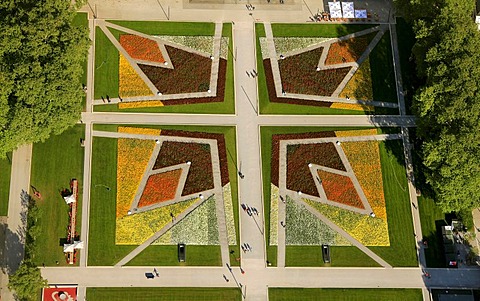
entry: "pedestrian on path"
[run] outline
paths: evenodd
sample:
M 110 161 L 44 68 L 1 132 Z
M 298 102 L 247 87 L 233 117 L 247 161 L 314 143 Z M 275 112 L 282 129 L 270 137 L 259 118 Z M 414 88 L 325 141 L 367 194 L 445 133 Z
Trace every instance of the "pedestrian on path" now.
M 157 278 L 158 276 L 159 278 L 159 273 L 156 269 L 155 267 L 153 270 L 153 271 Z
M 226 265 L 230 272 L 232 272 L 232 268 L 231 267 L 227 262 Z
M 242 209 L 246 212 L 247 211 L 247 207 L 243 202 L 241 205 Z
M 109 95 L 107 95 L 106 98 L 108 103 L 112 102 L 111 101 Z
M 280 223 L 283 228 L 287 227 L 286 226 L 284 222 L 282 220 Z
M 258 74 L 256 70 L 254 68 L 252 71 L 256 78 L 257 75 L 258 77 Z
M 415 210 L 416 208 L 417 210 L 417 207 L 413 202 L 411 203 Z
M 245 249 L 244 245 L 241 245 L 241 248 L 244 253 L 246 253 L 246 249 Z
M 250 72 L 251 77 L 254 78 L 255 78 L 255 74 L 252 72 Z
M 229 282 L 229 279 L 225 276 L 227 275 L 223 274 L 223 278 L 224 278 L 226 282 Z
M 245 243 L 249 251 L 252 251 L 254 249 L 247 243 Z
M 285 204 L 286 203 L 284 198 L 282 198 L 284 197 L 280 195 L 280 197 L 281 201 Z
M 102 95 L 101 98 L 103 102 L 104 103 L 105 103 L 105 99 Z
M 250 216 L 252 216 L 252 212 L 250 208 L 247 206 L 247 214 Z
M 258 210 L 254 207 L 252 207 L 253 213 L 258 216 L 259 215 Z
M 247 70 L 246 72 L 247 76 L 250 77 L 252 76 L 250 74 Z
M 240 268 L 241 274 L 245 274 L 245 272 L 242 268 L 241 266 Z

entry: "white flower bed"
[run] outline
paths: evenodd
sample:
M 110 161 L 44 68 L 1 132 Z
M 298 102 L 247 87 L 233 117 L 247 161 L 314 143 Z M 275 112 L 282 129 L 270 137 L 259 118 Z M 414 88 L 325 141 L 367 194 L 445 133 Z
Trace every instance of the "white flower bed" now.
M 268 45 L 266 37 L 260 37 L 259 39 L 260 43 L 262 58 L 265 59 L 270 58 L 269 50 L 268 49 Z
M 321 43 L 332 39 L 333 38 L 310 37 L 274 37 L 275 51 L 276 49 L 277 56 L 281 54 L 285 54 L 292 51 L 301 49 Z
M 286 245 L 318 245 L 325 244 L 334 245 L 335 243 L 336 232 L 329 227 L 310 212 L 305 207 L 298 204 L 289 197 L 287 195 L 286 202 Z
M 183 46 L 188 47 L 207 54 L 213 54 L 213 50 L 214 36 L 154 36 L 166 41 L 178 44 Z
M 279 223 L 278 216 L 279 188 L 272 184 L 271 185 L 271 189 L 270 210 L 270 245 L 278 245 L 278 225 Z
M 228 244 L 231 245 L 236 245 L 236 237 L 235 222 L 233 208 L 233 202 L 231 192 L 231 184 L 229 183 L 223 187 L 223 191 L 224 207 L 226 218 L 226 222 L 228 238 Z
M 219 236 L 217 219 L 216 214 L 215 198 L 213 195 L 189 214 L 153 243 L 153 244 L 172 245 L 183 243 L 195 245 L 219 245 Z
M 221 38 L 220 47 L 220 57 L 224 59 L 227 59 L 228 57 L 229 48 L 228 50 L 229 44 L 229 38 L 227 37 L 223 37 Z

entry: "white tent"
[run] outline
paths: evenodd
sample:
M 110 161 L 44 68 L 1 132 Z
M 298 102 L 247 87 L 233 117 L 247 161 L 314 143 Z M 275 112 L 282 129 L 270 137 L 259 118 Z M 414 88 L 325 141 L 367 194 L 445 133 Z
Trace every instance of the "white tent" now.
M 70 253 L 74 251 L 76 249 L 83 249 L 84 247 L 84 242 L 82 241 L 74 241 L 74 243 L 72 244 L 64 244 L 64 253 Z
M 343 17 L 346 18 L 355 18 L 354 7 L 354 3 L 352 2 L 342 2 Z
M 331 19 L 332 18 L 342 18 L 342 13 L 341 6 L 340 2 L 328 2 L 330 14 Z
M 361 9 L 359 10 L 355 10 L 355 18 L 367 18 L 367 10 Z
M 64 197 L 64 199 L 68 205 L 69 204 L 75 202 L 76 202 L 76 200 L 73 194 L 72 195 Z

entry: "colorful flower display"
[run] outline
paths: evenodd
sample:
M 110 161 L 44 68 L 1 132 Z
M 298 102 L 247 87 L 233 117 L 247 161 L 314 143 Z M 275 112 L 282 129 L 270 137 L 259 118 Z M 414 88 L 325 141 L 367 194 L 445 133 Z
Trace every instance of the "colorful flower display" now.
M 159 107 L 164 106 L 163 102 L 158 100 L 153 100 L 151 101 L 145 101 L 125 102 L 121 102 L 118 104 L 118 108 L 121 109 L 139 108 L 148 107 Z
M 351 38 L 347 40 L 342 41 L 331 44 L 325 63 L 325 65 L 330 65 L 346 63 L 351 62 L 356 62 L 365 51 L 370 43 L 378 32 L 374 32 L 369 34 L 358 37 Z
M 271 183 L 270 206 L 270 245 L 278 245 L 278 228 L 279 222 L 278 218 L 279 192 L 279 188 Z
M 178 169 L 170 171 L 151 175 L 148 179 L 138 204 L 139 207 L 143 207 L 155 204 L 174 199 L 177 188 L 179 184 L 180 177 L 182 173 L 182 169 Z
M 119 95 L 122 97 L 148 96 L 153 95 L 152 91 L 148 87 L 141 77 L 137 74 L 133 67 L 131 66 L 129 61 L 121 54 L 119 56 Z
M 158 43 L 154 40 L 139 36 L 135 35 L 127 34 L 121 34 L 120 37 L 120 42 L 121 46 L 125 49 L 130 56 L 135 59 L 154 62 L 159 63 L 164 63 L 165 60 L 159 47 Z
M 234 212 L 233 201 L 231 191 L 231 185 L 229 182 L 227 185 L 223 186 L 223 198 L 224 202 L 225 214 L 227 229 L 228 241 L 229 245 L 236 245 L 236 232 L 235 225 Z
M 364 207 L 351 179 L 349 177 L 320 170 L 317 170 L 318 176 L 322 182 L 322 186 L 329 200 L 342 204 L 344 204 L 363 209 Z

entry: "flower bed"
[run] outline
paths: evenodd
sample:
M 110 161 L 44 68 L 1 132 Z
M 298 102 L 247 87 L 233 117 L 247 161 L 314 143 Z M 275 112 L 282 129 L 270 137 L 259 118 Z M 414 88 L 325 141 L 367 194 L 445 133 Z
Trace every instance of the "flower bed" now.
M 189 171 L 182 194 L 182 196 L 200 192 L 214 188 L 211 152 L 209 144 L 192 143 L 165 141 L 162 145 L 154 166 L 154 170 L 190 161 L 191 163 Z
M 179 182 L 182 171 L 181 169 L 177 169 L 170 171 L 151 175 L 148 179 L 138 204 L 139 207 L 143 207 L 155 204 L 174 199 Z
M 159 91 L 164 94 L 194 93 L 195 92 L 205 92 L 209 89 L 210 85 L 211 66 L 212 62 L 211 58 L 205 57 L 176 48 L 168 46 L 165 46 L 170 57 L 174 69 L 139 64 L 139 66 L 145 74 L 152 82 Z
M 359 67 L 351 79 L 349 80 L 347 84 L 339 95 L 339 97 L 345 98 L 350 97 L 351 99 L 366 100 L 373 100 L 373 92 L 371 76 L 370 62 L 368 57 Z
M 284 103 L 302 105 L 306 105 L 324 107 L 329 107 L 333 104 L 330 102 L 316 101 L 300 99 L 293 98 L 277 97 L 275 89 L 275 83 L 274 81 L 271 67 L 271 63 L 270 59 L 266 59 L 263 61 L 268 94 L 270 102 Z
M 120 37 L 120 42 L 121 46 L 125 49 L 130 56 L 135 59 L 148 61 L 160 63 L 164 63 L 165 61 L 157 42 L 154 40 L 148 39 L 140 36 L 128 34 L 121 34 Z
M 330 220 L 340 227 L 365 246 L 388 246 L 390 245 L 387 221 L 381 218 L 376 217 L 374 218 L 347 210 L 306 199 L 302 200 L 311 206 L 327 217 Z
M 282 60 L 279 60 L 279 68 L 283 89 L 288 93 L 305 94 L 323 96 L 331 96 L 336 89 L 350 70 L 350 67 L 331 69 L 316 71 L 316 68 L 323 50 L 323 48 L 319 48 L 288 57 Z
M 330 44 L 331 45 L 324 65 L 329 65 L 340 64 L 350 62 L 356 62 L 365 51 L 370 43 L 373 39 L 377 33 L 376 31 L 369 34 L 358 37 L 351 38 L 347 40 Z
M 165 136 L 188 137 L 194 138 L 209 139 L 213 139 L 217 141 L 217 145 L 219 158 L 221 175 L 222 181 L 222 186 L 225 186 L 230 181 L 229 178 L 228 168 L 227 153 L 224 135 L 216 133 L 196 132 L 176 130 L 162 130 L 162 135 Z
M 149 88 L 140 76 L 136 72 L 127 59 L 121 54 L 119 56 L 119 95 L 122 97 L 148 96 L 153 95 L 152 91 Z
M 183 243 L 191 245 L 219 245 L 219 235 L 215 203 L 215 197 L 211 196 L 184 218 L 180 220 L 170 229 L 167 232 L 154 242 L 154 244 L 163 245 L 175 245 L 179 243 Z
M 301 191 L 310 195 L 319 196 L 316 186 L 308 165 L 310 163 L 345 171 L 345 167 L 344 167 L 340 157 L 337 152 L 333 143 L 320 143 L 316 144 L 309 144 L 287 145 L 287 189 L 295 191 Z
M 322 182 L 323 189 L 324 189 L 328 199 L 335 202 L 352 206 L 364 209 L 362 202 L 354 186 L 352 181 L 349 177 L 328 172 L 321 170 L 317 170 L 318 175 Z
M 278 215 L 279 195 L 280 195 L 278 187 L 272 184 L 271 183 L 270 204 L 270 235 L 269 244 L 272 245 L 278 245 L 278 230 L 279 224 Z
M 191 206 L 198 198 L 193 199 L 170 205 L 143 212 L 137 214 L 127 215 L 117 219 L 116 226 L 116 244 L 123 245 L 140 245 L 157 232 L 171 222 L 170 212 L 176 216 L 178 215 Z
M 177 44 L 199 51 L 208 54 L 213 54 L 214 40 L 214 36 L 155 36 L 165 41 L 171 42 Z
M 231 185 L 229 182 L 227 185 L 223 186 L 223 195 L 225 215 L 226 220 L 227 230 L 228 241 L 229 245 L 236 245 L 236 232 L 235 225 L 234 212 L 233 201 L 231 191 Z

